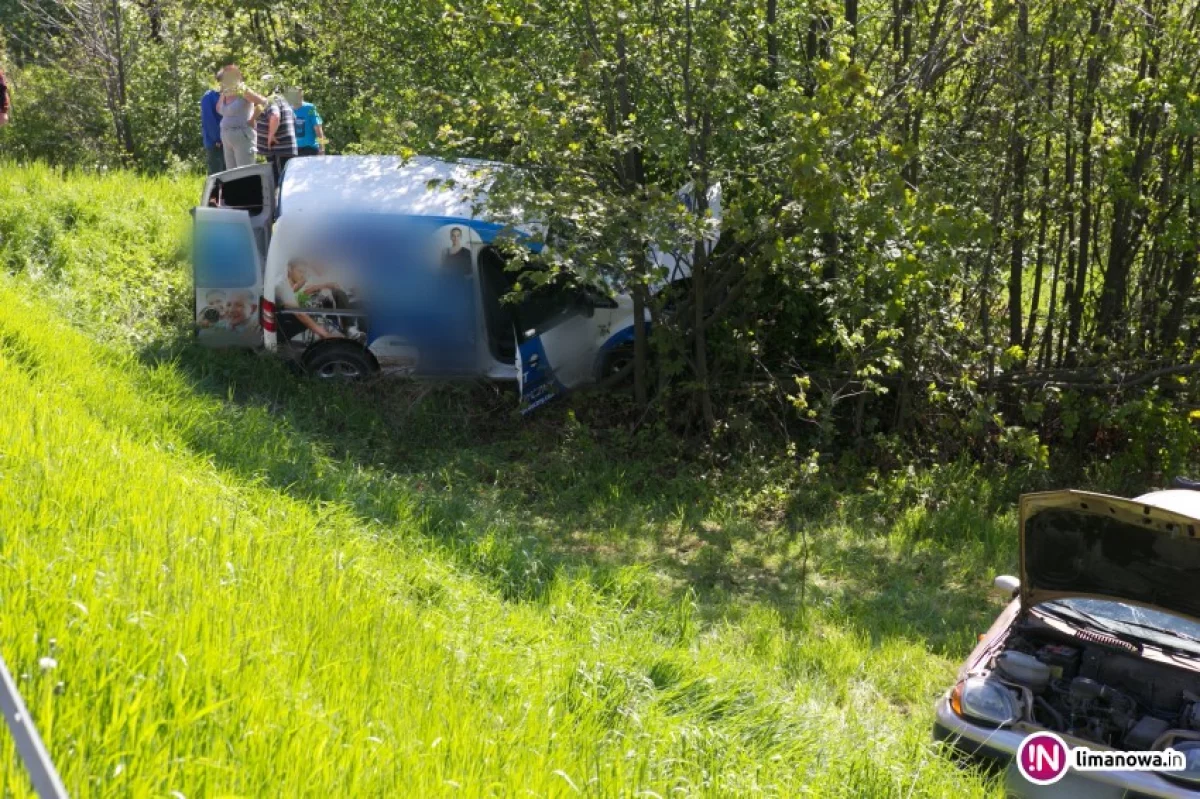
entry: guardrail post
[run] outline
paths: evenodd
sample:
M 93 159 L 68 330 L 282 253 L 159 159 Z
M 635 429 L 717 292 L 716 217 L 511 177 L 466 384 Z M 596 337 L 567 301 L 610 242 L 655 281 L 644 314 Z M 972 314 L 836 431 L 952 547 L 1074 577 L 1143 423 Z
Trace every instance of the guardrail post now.
M 34 788 L 40 799 L 69 799 L 66 790 L 26 707 L 14 680 L 2 656 L 0 656 L 0 709 L 15 741 L 19 755 L 24 763 Z

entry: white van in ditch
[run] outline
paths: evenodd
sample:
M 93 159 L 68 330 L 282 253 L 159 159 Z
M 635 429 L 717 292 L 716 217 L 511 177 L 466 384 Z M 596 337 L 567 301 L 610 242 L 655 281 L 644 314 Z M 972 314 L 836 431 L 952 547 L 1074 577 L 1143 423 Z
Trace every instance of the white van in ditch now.
M 299 362 L 311 374 L 324 378 L 361 378 L 376 373 L 431 377 L 479 377 L 519 381 L 523 408 L 531 410 L 572 388 L 594 382 L 621 366 L 630 357 L 633 337 L 632 298 L 553 282 L 526 292 L 520 302 L 504 303 L 518 275 L 509 269 L 499 240 L 524 242 L 536 254 L 535 224 L 515 229 L 489 219 L 481 175 L 491 166 L 480 162 L 449 162 L 427 157 L 331 156 L 293 159 L 285 169 L 277 192 L 269 165 L 246 166 L 209 177 L 194 216 L 194 274 L 197 336 L 207 346 L 263 348 Z M 671 280 L 688 277 L 683 261 L 656 250 L 654 256 L 671 265 Z M 720 219 L 718 187 L 708 197 L 714 217 Z

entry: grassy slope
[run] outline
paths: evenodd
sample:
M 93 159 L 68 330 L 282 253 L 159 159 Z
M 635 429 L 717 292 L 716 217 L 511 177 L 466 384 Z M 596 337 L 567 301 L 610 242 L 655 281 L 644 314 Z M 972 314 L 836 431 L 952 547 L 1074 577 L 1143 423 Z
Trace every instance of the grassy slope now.
M 990 484 L 969 474 L 915 479 L 889 487 L 923 500 L 913 504 L 878 493 L 841 495 L 775 464 L 747 463 L 716 474 L 590 429 L 562 407 L 531 423 L 513 418 L 507 397 L 380 384 L 349 391 L 308 384 L 261 359 L 200 353 L 182 343 L 151 341 L 187 284 L 175 251 L 195 182 L 148 181 L 125 175 L 60 178 L 44 169 L 3 166 L 0 198 L 1 259 L 17 276 L 0 282 L 0 602 L 0 643 L 71 790 L 79 795 L 430 794 L 631 794 L 638 790 L 836 795 L 972 795 L 988 786 L 936 756 L 927 742 L 931 703 L 994 610 L 982 591 L 992 565 L 1012 566 L 1011 517 L 991 518 Z M 0 786 L 25 790 L 6 735 L 0 745 Z

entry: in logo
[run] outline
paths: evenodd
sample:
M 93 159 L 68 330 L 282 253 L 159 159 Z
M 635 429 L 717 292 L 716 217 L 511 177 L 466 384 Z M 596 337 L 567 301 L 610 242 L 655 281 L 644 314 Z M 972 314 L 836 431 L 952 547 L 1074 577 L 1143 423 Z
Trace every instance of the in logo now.
M 1022 740 L 1017 753 L 1017 763 L 1019 771 L 1024 778 L 1033 784 L 1041 786 L 1053 784 L 1062 778 L 1068 770 L 1069 750 L 1065 743 L 1058 735 L 1048 732 L 1040 732 L 1028 736 Z

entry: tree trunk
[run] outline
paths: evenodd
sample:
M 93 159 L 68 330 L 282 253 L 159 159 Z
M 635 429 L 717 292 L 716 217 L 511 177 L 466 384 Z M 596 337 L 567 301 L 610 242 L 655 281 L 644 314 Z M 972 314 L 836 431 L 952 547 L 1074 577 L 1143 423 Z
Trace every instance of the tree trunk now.
M 778 13 L 778 0 L 767 0 L 765 25 L 767 64 L 766 86 L 773 89 L 778 87 L 779 67 L 779 40 L 776 28 Z
M 1023 325 L 1022 321 L 1025 232 L 1027 153 L 1027 144 L 1023 129 L 1026 99 L 1026 61 L 1028 29 L 1028 10 L 1026 0 L 1018 0 L 1018 24 L 1016 54 L 1017 68 L 1017 96 L 1014 111 L 1010 138 L 1013 182 L 1012 191 L 1011 233 L 1012 239 L 1008 287 L 1009 323 L 1009 347 L 1016 347 L 1023 343 Z
M 1077 263 L 1073 281 L 1073 291 L 1070 297 L 1067 350 L 1065 362 L 1069 367 L 1078 364 L 1082 328 L 1086 278 L 1090 262 L 1092 228 L 1093 222 L 1093 154 L 1090 142 L 1095 112 L 1095 95 L 1099 82 L 1102 64 L 1099 54 L 1094 49 L 1087 60 L 1084 94 L 1082 101 L 1079 127 L 1081 155 L 1081 206 Z M 1098 46 L 1103 26 L 1100 6 L 1094 4 L 1091 9 L 1089 37 L 1093 47 Z
M 996 255 L 998 232 L 987 249 L 983 267 L 980 290 L 980 322 L 983 345 L 985 351 L 986 379 L 989 391 L 994 377 L 995 367 L 995 353 L 992 339 L 991 320 L 991 286 Z M 999 185 L 993 194 L 993 204 L 990 217 L 992 230 L 998 231 L 1002 213 L 1003 187 Z M 1000 174 L 1006 174 L 1009 166 L 1006 162 Z
M 857 41 L 858 31 L 859 5 L 859 0 L 845 0 L 844 5 L 844 18 L 849 28 L 852 39 Z
M 649 400 L 648 383 L 649 345 L 645 321 L 647 303 L 646 286 L 639 281 L 633 287 L 634 315 L 634 380 L 635 400 L 640 407 L 646 407 Z M 628 72 L 627 44 L 624 30 L 619 30 L 616 36 L 618 71 L 616 77 L 616 105 L 619 117 L 611 121 L 613 132 L 620 131 L 635 112 Z M 640 198 L 645 182 L 643 154 L 638 146 L 630 146 L 619 156 L 617 166 L 624 192 L 632 199 Z M 636 257 L 644 251 L 644 241 L 629 241 L 625 245 L 633 250 Z
M 1037 244 L 1035 273 L 1033 279 L 1033 294 L 1030 305 L 1029 318 L 1022 344 L 1026 359 L 1032 356 L 1033 341 L 1040 309 L 1040 304 L 1043 280 L 1049 219 L 1049 208 L 1052 144 L 1052 132 L 1048 130 L 1044 136 L 1042 156 L 1043 161 L 1039 202 L 1038 238 Z M 1052 46 L 1048 61 L 1046 112 L 1052 114 L 1054 106 L 1056 51 Z M 1057 281 L 1057 263 L 1054 274 Z
M 1060 279 L 1060 269 L 1065 239 L 1070 227 L 1069 223 L 1058 227 L 1053 264 L 1051 284 L 1051 291 L 1037 366 L 1041 369 L 1048 368 L 1051 362 L 1055 337 L 1054 333 L 1057 320 L 1058 290 Z
M 1075 127 L 1072 123 L 1075 118 L 1075 73 L 1071 72 L 1068 83 L 1067 106 L 1065 132 L 1065 165 L 1064 190 L 1066 217 L 1067 258 L 1063 293 L 1060 304 L 1066 310 L 1061 316 L 1061 327 L 1057 336 L 1058 344 L 1054 362 L 1056 366 L 1063 367 L 1065 363 L 1068 328 L 1075 282 L 1076 262 L 1078 255 L 1076 236 L 1075 176 L 1078 147 L 1075 141 Z
M 1138 247 L 1145 216 L 1142 200 L 1144 174 L 1152 154 L 1158 126 L 1158 104 L 1150 101 L 1148 109 L 1136 104 L 1130 109 L 1128 117 L 1128 139 L 1136 143 L 1134 157 L 1125 172 L 1123 190 L 1115 193 L 1109 239 L 1108 263 L 1105 267 L 1096 327 L 1097 336 L 1101 342 L 1116 345 L 1123 343 L 1114 341 L 1125 313 L 1125 304 L 1132 261 Z M 1152 82 L 1157 78 L 1158 45 L 1156 40 L 1141 54 L 1138 73 L 1139 83 L 1148 80 Z M 1141 9 L 1148 19 L 1153 19 L 1153 3 Z M 1150 25 L 1148 29 L 1152 37 L 1157 26 Z
M 115 71 L 115 92 L 118 109 L 117 124 L 120 136 L 120 141 L 127 161 L 137 158 L 135 142 L 128 117 L 127 86 L 122 14 L 119 0 L 111 0 L 110 5 L 113 22 L 114 39 L 112 49 Z
M 645 322 L 646 308 L 646 287 L 640 283 L 633 286 L 632 294 L 634 321 L 634 385 L 635 401 L 639 407 L 645 408 L 649 401 L 647 384 L 648 380 L 649 350 L 648 333 Z
M 707 292 L 708 242 L 702 238 L 696 241 L 693 247 L 692 281 L 694 321 L 694 360 L 698 394 L 706 434 L 710 433 L 717 427 L 711 394 L 706 332 Z M 711 136 L 711 111 L 706 107 L 703 113 L 699 140 L 694 152 L 694 163 L 700 167 L 699 174 L 693 183 L 696 200 L 695 207 L 697 216 L 703 219 L 707 215 L 708 207 L 707 195 L 709 187 L 708 162 L 708 143 Z
M 1162 324 L 1161 343 L 1172 348 L 1176 345 L 1188 305 L 1192 297 L 1200 259 L 1200 201 L 1197 197 L 1197 188 L 1194 156 L 1195 146 L 1195 135 L 1185 139 L 1182 160 L 1183 181 L 1187 195 L 1187 239 L 1185 247 L 1171 281 L 1171 304 Z

